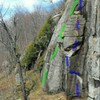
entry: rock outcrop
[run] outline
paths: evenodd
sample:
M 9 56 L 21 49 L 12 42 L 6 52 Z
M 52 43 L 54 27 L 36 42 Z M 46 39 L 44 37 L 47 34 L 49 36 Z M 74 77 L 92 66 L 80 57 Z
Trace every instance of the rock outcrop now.
M 82 1 L 82 8 L 81 12 L 78 8 L 77 4 L 75 10 L 74 8 L 74 13 L 71 17 L 70 12 L 70 10 L 75 0 L 67 0 L 66 4 L 65 5 L 65 10 L 61 18 L 58 23 L 53 35 L 50 43 L 47 50 L 44 61 L 44 66 L 42 72 L 42 76 L 44 79 L 44 71 L 47 70 L 48 72 L 47 76 L 45 76 L 46 81 L 42 88 L 51 93 L 56 93 L 61 91 L 65 91 L 67 96 L 74 97 L 82 97 L 86 96 L 89 100 L 100 100 L 100 10 L 100 0 L 79 0 L 79 2 Z

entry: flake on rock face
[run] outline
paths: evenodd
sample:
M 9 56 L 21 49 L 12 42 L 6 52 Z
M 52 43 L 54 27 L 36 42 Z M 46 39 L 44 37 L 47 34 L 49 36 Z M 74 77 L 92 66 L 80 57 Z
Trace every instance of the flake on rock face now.
M 100 59 L 96 59 L 98 58 L 95 56 L 93 56 L 92 63 L 91 68 L 92 66 L 92 77 L 96 79 L 99 79 L 100 75 Z
M 79 29 L 77 34 L 79 34 L 77 36 L 79 36 L 83 35 L 83 30 L 85 22 L 85 19 L 81 16 L 77 17 L 76 15 L 71 17 L 70 18 L 67 22 L 66 21 L 67 26 L 65 30 L 64 35 L 65 37 L 70 36 L 68 37 L 72 36 L 76 36 L 77 35 L 73 34 L 77 32 L 74 31 L 77 30 L 76 27 L 77 20 L 81 21 L 80 22 L 78 26 L 80 29 Z
M 94 100 L 94 98 L 90 97 L 88 97 L 88 100 Z
M 95 96 L 95 100 L 100 100 L 100 87 L 99 89 L 99 94 Z
M 56 60 L 55 58 L 54 60 L 50 62 L 50 65 L 47 79 L 48 81 L 48 85 L 50 93 L 51 92 L 58 92 L 56 91 L 61 90 L 62 86 L 62 70 L 63 70 L 61 66 L 63 66 L 63 64 L 62 59 L 63 61 L 62 54 L 60 52 L 59 50 L 56 56 Z
M 89 78 L 89 85 L 88 83 L 89 91 L 89 96 L 93 98 L 94 98 L 94 80 L 91 78 Z
M 89 38 L 89 52 L 88 50 L 89 57 L 92 59 L 88 59 L 89 65 L 91 69 L 91 77 L 95 79 L 100 80 L 99 78 L 100 76 L 100 57 L 99 59 L 100 51 L 100 39 L 98 36 L 97 38 L 92 36 Z M 91 63 L 90 64 L 90 62 L 91 62 Z M 89 71 L 90 71 L 90 70 L 89 69 Z

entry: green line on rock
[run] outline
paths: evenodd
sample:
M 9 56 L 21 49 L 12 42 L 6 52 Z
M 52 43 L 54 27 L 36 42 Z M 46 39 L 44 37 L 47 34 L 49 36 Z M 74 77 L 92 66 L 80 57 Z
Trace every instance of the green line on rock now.
M 74 10 L 79 1 L 80 0 L 75 0 L 70 11 L 70 16 L 72 16 L 74 12 Z
M 62 39 L 62 34 L 65 30 L 66 26 L 65 22 L 62 26 L 59 37 L 60 39 L 61 41 Z
M 45 85 L 46 80 L 48 72 L 47 70 L 44 70 L 42 82 L 42 85 Z
M 58 44 L 55 49 L 53 54 L 51 56 L 51 60 L 54 59 L 59 49 Z

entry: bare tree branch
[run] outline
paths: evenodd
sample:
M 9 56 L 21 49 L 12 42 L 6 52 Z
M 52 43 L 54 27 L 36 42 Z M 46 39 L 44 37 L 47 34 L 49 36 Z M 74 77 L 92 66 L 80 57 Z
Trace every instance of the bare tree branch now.
M 21 86 L 23 94 L 23 99 L 26 100 L 27 100 L 27 97 L 24 83 L 22 72 L 22 67 L 20 63 L 20 59 L 19 54 L 16 49 L 17 47 L 16 48 L 16 43 L 17 37 L 16 39 L 17 31 L 16 26 L 16 22 L 15 17 L 13 23 L 14 23 L 14 27 L 16 31 L 15 36 L 14 34 L 14 38 L 13 39 L 13 34 L 11 32 L 13 31 L 10 31 L 9 27 L 7 25 L 4 20 L 2 13 L 1 11 L 0 13 L 0 27 L 1 25 L 4 31 L 5 31 L 6 39 L 3 38 L 5 38 L 3 33 L 1 31 L 1 38 L 0 42 L 4 44 L 7 49 L 8 50 L 11 57 L 15 62 L 15 64 L 18 64 L 19 69 L 19 73 L 21 82 Z

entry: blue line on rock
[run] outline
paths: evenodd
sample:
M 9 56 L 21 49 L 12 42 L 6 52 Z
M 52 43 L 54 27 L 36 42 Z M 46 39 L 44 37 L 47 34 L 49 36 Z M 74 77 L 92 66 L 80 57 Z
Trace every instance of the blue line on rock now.
M 80 94 L 79 90 L 79 86 L 77 82 L 76 85 L 76 95 L 78 98 Z
M 76 26 L 76 30 L 80 30 L 79 24 L 80 26 L 80 20 L 77 20 Z
M 78 72 L 76 72 L 72 70 L 68 71 L 72 74 L 76 74 L 76 75 L 80 76 L 80 73 Z
M 72 49 L 74 50 L 72 51 L 75 51 L 78 44 L 78 40 L 75 40 L 74 45 Z
M 66 58 L 66 66 L 69 66 L 69 59 L 67 55 Z
M 82 0 L 79 0 L 79 6 L 78 10 L 80 10 L 81 12 L 82 8 Z

